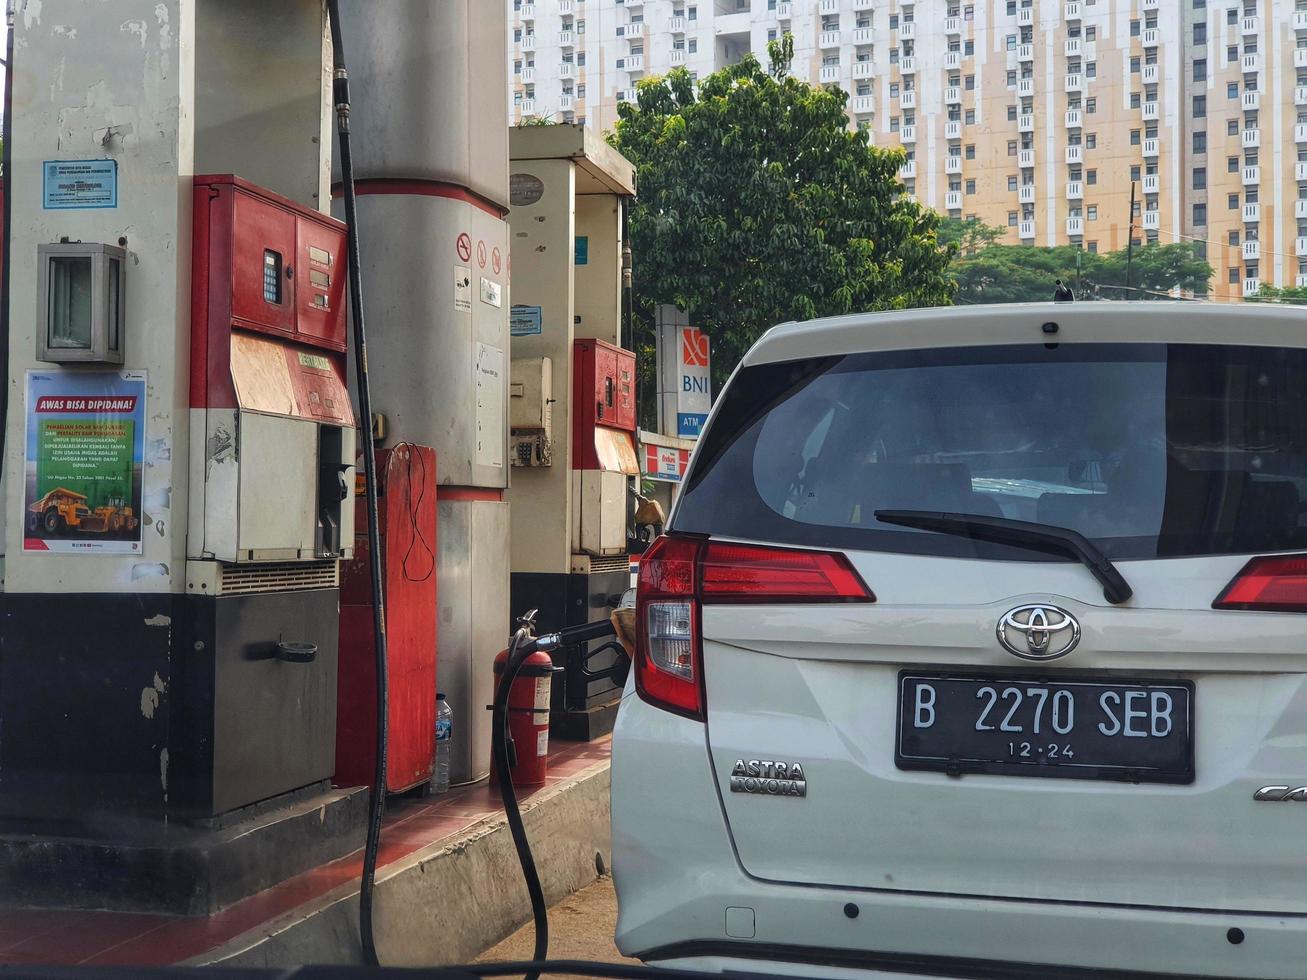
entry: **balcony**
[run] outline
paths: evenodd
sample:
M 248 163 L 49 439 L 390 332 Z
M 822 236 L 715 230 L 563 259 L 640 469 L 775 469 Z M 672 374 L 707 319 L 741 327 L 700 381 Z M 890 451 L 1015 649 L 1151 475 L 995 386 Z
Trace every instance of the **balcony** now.
M 905 145 L 910 145 L 915 144 L 916 138 L 915 125 L 908 125 L 902 127 L 899 134 L 900 142 Z
M 840 32 L 837 30 L 831 30 L 827 31 L 822 31 L 819 36 L 819 46 L 824 49 L 835 48 L 839 47 L 841 42 Z
M 944 167 L 945 173 L 950 175 L 957 174 L 961 174 L 963 169 L 963 158 L 959 155 L 949 155 L 945 157 L 945 165 Z
M 1080 37 L 1065 38 L 1064 45 L 1064 53 L 1067 58 L 1078 58 L 1082 56 L 1083 50 L 1083 43 Z
M 1160 65 L 1155 64 L 1144 64 L 1141 69 L 1142 81 L 1145 85 L 1149 85 L 1158 84 L 1160 80 Z
M 574 77 L 574 64 L 570 62 L 564 62 L 559 64 L 558 69 L 558 77 L 561 79 L 570 79 Z
M 1257 35 L 1260 31 L 1260 22 L 1258 17 L 1254 16 L 1245 16 L 1241 18 L 1241 34 L 1246 36 L 1249 35 Z
M 629 55 L 624 59 L 625 63 L 624 70 L 630 73 L 642 72 L 644 69 L 644 59 L 643 54 Z
M 1033 26 L 1034 22 L 1034 11 L 1033 7 L 1022 7 L 1017 10 L 1018 26 Z
M 1260 282 L 1259 278 L 1253 277 L 1247 277 L 1243 279 L 1243 297 L 1255 296 L 1260 290 Z
M 558 13 L 561 15 L 571 15 L 573 12 L 574 4 L 573 0 L 558 0 Z
M 1244 111 L 1257 111 L 1260 106 L 1260 94 L 1256 91 L 1244 91 L 1241 97 L 1241 106 Z
M 1160 30 L 1157 28 L 1145 28 L 1142 32 L 1142 43 L 1145 49 L 1154 48 L 1158 47 L 1160 42 Z
M 916 175 L 916 169 L 915 160 L 908 160 L 899 168 L 899 177 L 904 180 L 909 179 L 914 179 Z
M 1241 136 L 1241 146 L 1246 149 L 1258 148 L 1260 145 L 1260 131 L 1257 129 L 1243 129 Z
M 1150 230 L 1155 231 L 1160 229 L 1160 210 L 1156 209 L 1145 209 L 1142 214 L 1142 226 L 1146 231 Z
M 1260 243 L 1257 239 L 1243 241 L 1241 248 L 1241 252 L 1243 260 L 1248 261 L 1255 261 L 1260 259 Z
M 1082 113 L 1080 109 L 1068 109 L 1065 113 L 1064 120 L 1066 128 L 1073 129 L 1082 127 Z
M 900 39 L 907 40 L 915 39 L 916 35 L 915 30 L 915 22 L 911 21 L 902 21 L 898 30 Z
M 1082 74 L 1077 72 L 1065 75 L 1065 91 L 1069 93 L 1079 93 L 1084 91 L 1084 78 Z
M 1069 165 L 1078 165 L 1083 163 L 1084 154 L 1082 145 L 1078 144 L 1072 144 L 1065 147 L 1065 162 Z
M 571 111 L 574 107 L 574 95 L 567 93 L 562 93 L 559 98 L 558 107 L 560 111 Z
M 1242 167 L 1242 183 L 1245 185 L 1256 185 L 1260 183 L 1260 167 L 1257 165 L 1246 166 Z
M 684 16 L 672 16 L 668 22 L 668 29 L 671 34 L 681 34 L 685 33 L 686 27 L 686 20 Z
M 687 53 L 685 48 L 673 49 L 670 53 L 670 64 L 674 66 L 684 65 L 686 63 Z
M 1020 44 L 1017 49 L 1018 62 L 1033 62 L 1034 58 L 1034 53 L 1033 44 Z
M 871 44 L 874 39 L 874 33 L 873 28 L 867 27 L 860 27 L 854 29 L 852 33 L 852 40 L 855 45 L 864 45 Z
M 1071 237 L 1075 237 L 1082 236 L 1084 231 L 1083 218 L 1076 216 L 1071 216 L 1066 219 L 1066 234 Z
M 1033 132 L 1035 127 L 1035 118 L 1032 112 L 1027 114 L 1023 114 L 1018 117 L 1018 128 L 1019 132 Z
M 1241 70 L 1246 74 L 1259 72 L 1261 69 L 1261 59 L 1259 53 L 1246 53 L 1241 56 Z
M 839 81 L 840 73 L 840 66 L 836 64 L 820 66 L 819 75 L 819 82 L 822 84 L 831 84 Z
M 961 103 L 962 99 L 962 89 L 958 86 L 950 86 L 945 88 L 944 99 L 945 103 L 951 105 L 957 105 Z
M 524 99 L 519 105 L 519 107 L 523 116 L 531 116 L 535 114 L 536 110 L 536 104 L 534 99 Z
M 1303 46 L 1299 46 L 1294 49 L 1293 59 L 1295 68 L 1307 68 L 1307 47 Z
M 533 67 L 526 67 L 522 69 L 521 76 L 521 82 L 524 84 L 534 84 L 536 81 L 536 69 Z
M 948 70 L 954 70 L 961 67 L 962 59 L 962 52 L 955 50 L 950 50 L 945 53 L 944 60 L 944 67 Z
M 901 108 L 906 109 L 912 109 L 917 107 L 916 90 L 902 90 L 899 99 Z
M 962 28 L 961 29 L 962 22 L 960 17 L 947 17 L 944 22 L 944 32 L 946 36 L 960 36 Z
M 1035 151 L 1032 147 L 1028 149 L 1020 149 L 1018 152 L 1018 164 L 1020 169 L 1029 169 L 1035 167 Z
M 1241 215 L 1244 223 L 1257 223 L 1260 219 L 1260 203 L 1252 202 L 1254 203 L 1243 203 L 1241 210 Z
M 1160 148 L 1158 138 L 1144 138 L 1142 145 L 1142 153 L 1145 158 L 1154 158 L 1158 156 Z
M 1295 143 L 1303 143 L 1307 142 L 1307 123 L 1296 123 L 1294 129 L 1294 135 Z
M 1141 6 L 1145 11 L 1158 9 L 1160 5 L 1160 0 L 1142 0 Z
M 1295 161 L 1295 181 L 1300 182 L 1307 182 L 1307 161 Z
M 1296 9 L 1293 13 L 1292 26 L 1295 31 L 1307 31 L 1307 10 L 1301 9 Z
M 1299 220 L 1307 219 L 1307 199 L 1299 199 L 1295 201 L 1295 218 Z
M 1035 81 L 1033 77 L 1028 78 L 1022 78 L 1018 79 L 1016 88 L 1018 97 L 1025 98 L 1033 98 L 1035 93 Z
M 1145 195 L 1156 194 L 1160 193 L 1160 174 L 1144 174 L 1141 180 L 1142 190 Z
M 783 0 L 778 4 L 777 13 L 779 20 L 790 20 L 792 16 L 792 2 L 789 0 Z M 855 3 L 855 10 L 857 8 Z
M 533 34 L 526 34 L 521 39 L 520 43 L 522 51 L 533 51 L 536 47 L 536 36 Z
M 1083 182 L 1078 180 L 1074 180 L 1066 182 L 1066 193 L 1065 195 L 1068 200 L 1083 200 L 1084 194 Z
M 851 8 L 855 11 L 870 11 L 874 9 L 879 0 L 853 0 Z
M 1159 119 L 1160 115 L 1160 107 L 1157 101 L 1143 102 L 1141 107 L 1142 119 L 1146 121 L 1155 121 Z
M 1294 101 L 1296 106 L 1303 106 L 1307 105 L 1307 85 L 1297 85 L 1294 90 Z
M 852 66 L 852 76 L 855 80 L 866 79 L 870 79 L 874 77 L 874 63 L 870 61 L 855 61 Z
M 534 21 L 536 17 L 536 8 L 534 3 L 529 3 L 523 5 L 520 11 L 520 19 L 525 22 L 528 21 Z
M 1034 204 L 1036 196 L 1036 189 L 1034 183 L 1020 185 L 1018 192 L 1018 199 L 1021 204 Z
M 839 10 L 839 0 L 820 0 L 819 11 L 822 14 L 838 14 Z
M 558 34 L 558 44 L 563 47 L 573 47 L 575 43 L 575 35 L 573 31 L 560 31 Z
M 874 96 L 870 95 L 861 95 L 853 97 L 853 110 L 856 114 L 865 115 L 874 113 Z
M 951 190 L 945 194 L 945 206 L 947 210 L 958 210 L 962 208 L 963 203 L 961 191 Z
M 1035 224 L 1034 220 L 1024 220 L 1019 222 L 1018 229 L 1019 238 L 1023 240 L 1033 240 L 1035 237 Z
M 905 56 L 901 58 L 899 68 L 902 75 L 910 75 L 915 74 L 916 69 L 915 56 Z
M 949 140 L 955 140 L 962 138 L 962 122 L 959 120 L 948 120 L 945 124 L 945 138 Z
M 1072 0 L 1072 2 L 1067 2 L 1064 9 L 1065 21 L 1070 22 L 1080 21 L 1082 14 L 1082 5 L 1080 0 Z
M 1307 236 L 1299 236 L 1295 238 L 1295 254 L 1300 257 L 1307 256 Z

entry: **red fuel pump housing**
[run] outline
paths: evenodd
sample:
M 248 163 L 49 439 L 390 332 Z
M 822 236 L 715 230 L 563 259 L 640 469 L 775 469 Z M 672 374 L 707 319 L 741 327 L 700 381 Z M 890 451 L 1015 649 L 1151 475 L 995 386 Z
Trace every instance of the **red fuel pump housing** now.
M 574 342 L 573 386 L 573 470 L 615 469 L 606 445 L 613 439 L 605 439 L 603 433 L 613 430 L 634 434 L 636 426 L 635 353 L 596 339 L 582 339 Z M 631 439 L 616 437 L 620 442 L 631 443 L 630 452 L 633 458 L 634 448 Z
M 548 747 L 552 675 L 557 671 L 549 654 L 538 650 L 527 657 L 513 682 L 508 701 L 508 725 L 516 756 L 516 764 L 511 767 L 510 775 L 513 785 L 527 787 L 544 785 L 548 772 Z M 507 663 L 509 651 L 503 650 L 496 656 L 494 667 L 497 685 Z

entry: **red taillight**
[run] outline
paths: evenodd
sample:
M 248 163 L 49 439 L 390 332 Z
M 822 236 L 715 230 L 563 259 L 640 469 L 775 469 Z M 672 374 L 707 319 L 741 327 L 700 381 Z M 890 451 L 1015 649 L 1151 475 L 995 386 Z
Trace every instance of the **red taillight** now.
M 1220 609 L 1255 610 L 1290 612 L 1307 612 L 1307 555 L 1255 558 L 1246 565 L 1213 603 L 1213 608 Z
M 705 715 L 700 621 L 702 604 L 759 603 L 872 602 L 875 597 L 843 554 L 709 542 L 702 539 L 665 536 L 658 539 L 640 559 L 637 597 L 636 688 L 642 698 L 653 705 L 701 721 Z

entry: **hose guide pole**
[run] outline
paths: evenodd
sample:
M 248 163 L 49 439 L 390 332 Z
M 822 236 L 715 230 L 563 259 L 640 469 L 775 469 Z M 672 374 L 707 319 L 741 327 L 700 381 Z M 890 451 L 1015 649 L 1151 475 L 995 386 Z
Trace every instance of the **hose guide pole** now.
M 350 130 L 351 104 L 338 0 L 328 0 L 333 56 L 333 99 L 336 115 L 347 231 L 348 280 L 360 413 L 362 417 L 363 452 L 376 658 L 377 723 L 374 780 L 370 790 L 369 813 L 360 891 L 360 936 L 364 958 L 368 965 L 379 966 L 373 927 L 373 900 L 375 876 L 386 798 L 388 707 L 387 641 L 380 541 L 372 403 L 370 393 L 361 274 L 360 249 L 357 230 L 357 213 Z

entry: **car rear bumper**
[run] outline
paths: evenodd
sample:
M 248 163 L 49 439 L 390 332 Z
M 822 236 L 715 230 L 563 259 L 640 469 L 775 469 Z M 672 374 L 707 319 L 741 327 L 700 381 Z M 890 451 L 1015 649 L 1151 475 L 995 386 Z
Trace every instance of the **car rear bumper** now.
M 1307 977 L 1307 883 L 1304 887 L 1303 915 L 1262 915 L 961 897 L 893 891 L 892 881 L 877 889 L 838 889 L 777 884 L 748 877 L 736 859 L 711 772 L 703 725 L 653 708 L 628 695 L 619 713 L 614 741 L 612 779 L 613 867 L 619 902 L 617 945 L 624 954 L 662 963 L 794 973 L 826 976 L 898 973 L 944 976 L 1048 975 L 1051 969 L 1216 976 Z M 793 834 L 804 834 L 802 799 L 775 798 L 758 803 L 794 807 Z M 862 818 L 874 834 L 874 814 Z

